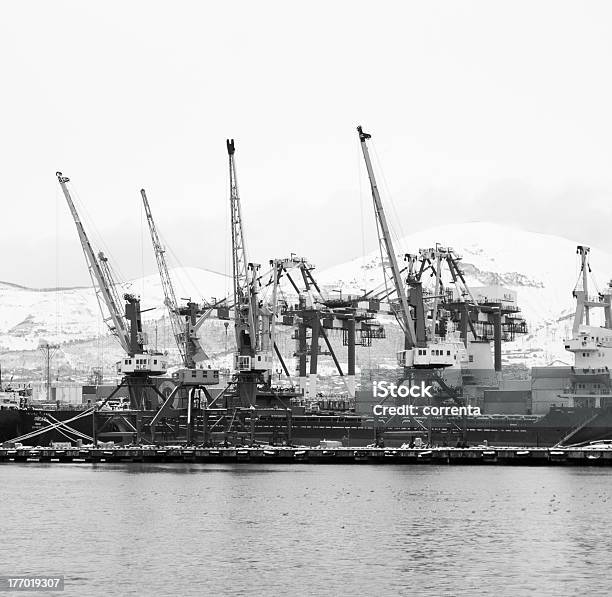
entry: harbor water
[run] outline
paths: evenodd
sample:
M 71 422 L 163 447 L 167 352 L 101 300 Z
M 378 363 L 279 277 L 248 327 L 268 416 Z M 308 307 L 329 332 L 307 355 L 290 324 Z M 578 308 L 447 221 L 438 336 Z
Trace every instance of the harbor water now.
M 383 466 L 132 464 L 12 464 L 0 464 L 2 534 L 0 538 L 0 575 L 65 575 L 65 590 L 57 595 L 101 596 L 182 595 L 408 595 L 412 596 L 471 595 L 610 595 L 612 588 L 609 567 L 612 539 L 609 529 L 612 473 L 609 469 L 543 467 Z

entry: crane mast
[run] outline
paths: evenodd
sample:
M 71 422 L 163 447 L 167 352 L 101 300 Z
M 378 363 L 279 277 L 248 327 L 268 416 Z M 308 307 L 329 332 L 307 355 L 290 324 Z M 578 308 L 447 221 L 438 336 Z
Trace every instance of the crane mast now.
M 364 133 L 361 126 L 357 128 L 370 183 L 379 237 L 379 243 L 387 260 L 383 264 L 385 276 L 391 278 L 399 303 L 399 309 L 396 313 L 396 317 L 405 337 L 405 349 L 410 350 L 417 345 L 415 329 L 410 310 L 408 300 L 393 245 L 389 228 L 376 181 L 366 141 L 371 138 L 370 134 Z
M 236 172 L 235 153 L 235 144 L 233 139 L 226 141 L 229 160 L 230 198 L 234 299 L 235 329 L 237 348 L 236 369 L 243 370 L 254 369 L 253 360 L 261 347 L 258 338 L 257 322 L 258 298 L 258 270 L 259 266 L 248 262 L 239 192 Z
M 188 363 L 188 357 L 186 347 L 186 342 L 185 325 L 181 318 L 175 292 L 169 273 L 165 256 L 165 251 L 158 234 L 153 218 L 145 190 L 141 188 L 141 194 L 153 245 L 155 255 L 161 280 L 164 296 L 164 301 L 168 310 L 172 331 L 177 343 L 182 362 L 189 367 L 193 367 L 194 363 Z
M 61 172 L 57 172 L 56 175 L 75 223 L 81 244 L 85 255 L 88 268 L 96 294 L 103 318 L 110 330 L 118 339 L 122 347 L 127 354 L 133 353 L 130 338 L 130 334 L 120 307 L 120 301 L 106 257 L 101 251 L 97 258 L 86 233 L 73 201 L 67 184 L 71 179 L 63 176 Z M 106 317 L 102 305 L 102 300 L 106 306 L 111 318 Z

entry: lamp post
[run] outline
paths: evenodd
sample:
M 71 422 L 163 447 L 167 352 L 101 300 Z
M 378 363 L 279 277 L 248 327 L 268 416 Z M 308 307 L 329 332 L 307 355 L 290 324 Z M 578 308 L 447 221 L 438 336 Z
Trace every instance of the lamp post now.
M 39 350 L 42 352 L 45 363 L 46 379 L 46 396 L 47 402 L 51 402 L 51 361 L 53 357 L 56 353 L 60 346 L 56 345 L 50 344 L 44 340 L 39 346 Z

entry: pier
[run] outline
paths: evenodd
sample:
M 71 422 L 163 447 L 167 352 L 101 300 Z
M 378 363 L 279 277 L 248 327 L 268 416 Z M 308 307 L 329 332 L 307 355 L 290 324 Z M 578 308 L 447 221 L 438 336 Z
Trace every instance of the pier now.
M 401 449 L 379 448 L 340 448 L 332 449 L 289 447 L 205 447 L 171 446 L 123 447 L 115 446 L 108 448 L 75 447 L 62 449 L 17 447 L 0 448 L 0 463 L 144 463 L 233 463 L 324 464 L 360 464 L 507 465 L 546 466 L 612 466 L 612 450 L 585 448 L 524 448 L 518 447 Z

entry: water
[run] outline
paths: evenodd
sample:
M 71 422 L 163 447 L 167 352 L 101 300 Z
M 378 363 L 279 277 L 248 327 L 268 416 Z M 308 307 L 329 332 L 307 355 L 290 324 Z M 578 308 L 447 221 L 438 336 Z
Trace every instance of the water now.
M 609 566 L 612 538 L 609 530 L 612 471 L 604 469 L 430 466 L 140 465 L 31 464 L 0 464 L 0 574 L 65 574 L 65 595 L 91 596 L 112 595 L 238 595 L 261 596 L 298 595 L 398 595 L 439 596 L 444 595 L 547 596 L 612 594 Z

